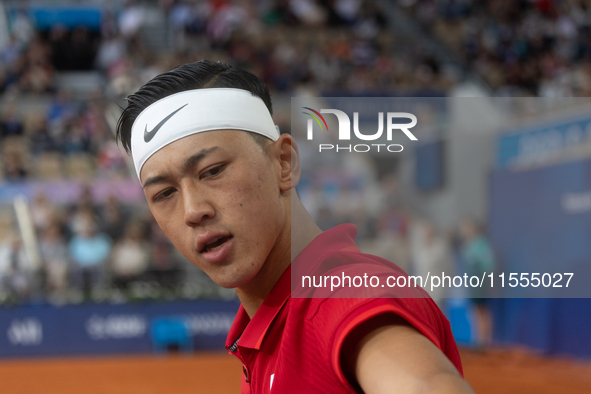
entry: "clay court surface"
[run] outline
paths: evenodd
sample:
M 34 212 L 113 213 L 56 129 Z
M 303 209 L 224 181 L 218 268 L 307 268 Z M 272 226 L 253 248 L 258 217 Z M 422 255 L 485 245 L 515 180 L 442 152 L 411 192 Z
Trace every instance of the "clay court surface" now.
M 215 353 L 190 356 L 174 355 L 168 356 L 68 358 L 0 360 L 0 394 L 97 394 L 170 393 L 177 394 L 200 393 L 239 393 L 241 364 L 225 353 Z M 498 393 L 509 394 L 535 393 L 540 394 L 553 393 L 586 394 L 591 393 L 591 361 L 584 362 L 571 359 L 539 357 L 522 350 L 496 350 L 482 353 L 462 351 L 465 375 L 478 394 Z

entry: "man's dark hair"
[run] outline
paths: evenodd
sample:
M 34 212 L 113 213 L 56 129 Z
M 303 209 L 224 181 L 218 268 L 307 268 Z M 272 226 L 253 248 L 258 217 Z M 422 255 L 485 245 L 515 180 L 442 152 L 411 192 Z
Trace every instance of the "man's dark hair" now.
M 201 60 L 196 62 L 182 65 L 157 76 L 148 82 L 135 93 L 127 98 L 128 104 L 118 121 L 116 139 L 121 142 L 127 153 L 131 152 L 131 128 L 138 115 L 148 106 L 161 99 L 173 94 L 188 90 L 212 88 L 234 88 L 246 90 L 259 97 L 263 100 L 271 115 L 273 114 L 270 95 L 267 87 L 262 80 L 250 72 L 233 67 L 229 64 L 207 60 Z M 262 148 L 270 140 L 265 136 L 254 133 L 249 133 Z

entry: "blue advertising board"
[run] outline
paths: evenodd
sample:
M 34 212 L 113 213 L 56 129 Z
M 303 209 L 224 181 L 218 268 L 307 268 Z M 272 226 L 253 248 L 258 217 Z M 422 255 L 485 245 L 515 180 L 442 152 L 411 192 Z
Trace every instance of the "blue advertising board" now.
M 558 120 L 550 123 L 546 122 L 503 132 L 497 141 L 497 168 L 509 168 L 515 165 L 526 164 L 539 164 L 559 154 L 565 150 L 587 142 L 591 140 L 591 118 L 589 115 Z
M 82 26 L 95 31 L 100 30 L 102 15 L 102 8 L 91 5 L 63 4 L 50 4 L 34 3 L 29 6 L 28 10 L 28 14 L 37 29 L 42 30 L 48 30 L 57 25 L 60 25 L 70 29 Z M 13 16 L 20 10 L 14 7 L 9 14 Z
M 154 325 L 163 322 L 182 322 L 187 334 L 191 338 L 192 350 L 224 350 L 225 340 L 239 306 L 237 301 L 177 301 L 173 302 L 150 302 L 118 304 L 89 304 L 58 306 L 46 304 L 38 305 L 26 305 L 0 308 L 0 357 L 54 355 L 125 354 L 161 351 L 163 338 Z

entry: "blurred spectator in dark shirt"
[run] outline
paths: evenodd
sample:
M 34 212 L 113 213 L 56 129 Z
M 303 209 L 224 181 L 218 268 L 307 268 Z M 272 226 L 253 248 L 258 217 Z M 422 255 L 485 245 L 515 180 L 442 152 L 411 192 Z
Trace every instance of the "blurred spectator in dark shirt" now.
M 66 132 L 61 145 L 62 147 L 62 153 L 67 155 L 77 153 L 86 152 L 90 152 L 90 140 L 84 128 L 82 119 L 78 118 L 74 118 L 69 123 L 66 129 Z
M 49 133 L 48 127 L 47 120 L 44 115 L 40 115 L 32 119 L 31 126 L 30 138 L 31 146 L 31 152 L 33 155 L 37 155 L 48 152 L 55 151 L 57 150 L 57 146 L 56 142 Z
M 17 107 L 13 104 L 9 104 L 3 112 L 2 116 L 0 119 L 0 137 L 19 136 L 23 134 L 24 129 L 22 116 L 20 115 Z
M 19 152 L 6 152 L 4 159 L 4 176 L 6 180 L 11 181 L 21 181 L 27 179 L 28 172 L 24 164 L 22 156 Z
M 68 121 L 75 116 L 76 113 L 80 104 L 75 102 L 72 98 L 70 91 L 62 89 L 58 91 L 49 107 L 47 111 L 47 118 L 50 126 L 55 127 L 57 123 L 62 124 Z
M 112 240 L 117 241 L 121 238 L 125 230 L 125 224 L 128 220 L 127 214 L 118 199 L 114 195 L 110 195 L 107 199 L 101 213 L 101 227 L 102 231 L 109 236 Z

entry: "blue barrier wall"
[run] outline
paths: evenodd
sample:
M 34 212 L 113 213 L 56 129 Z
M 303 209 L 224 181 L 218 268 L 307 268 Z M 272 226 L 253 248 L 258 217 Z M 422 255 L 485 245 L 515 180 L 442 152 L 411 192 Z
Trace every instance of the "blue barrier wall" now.
M 509 345 L 520 344 L 540 351 L 546 354 L 561 355 L 571 355 L 583 358 L 591 358 L 591 299 L 492 299 L 491 304 L 495 325 L 495 342 Z
M 163 318 L 181 319 L 192 337 L 195 350 L 224 350 L 225 339 L 239 306 L 239 302 L 211 301 L 178 301 L 176 302 L 151 302 L 114 305 L 108 304 L 88 304 L 63 306 L 43 305 L 29 305 L 0 308 L 0 357 L 50 355 L 101 354 L 122 354 L 151 352 L 154 348 L 151 333 L 152 323 Z
M 591 224 L 591 160 L 580 160 L 532 170 L 515 172 L 504 170 L 495 171 L 492 175 L 490 186 L 490 210 L 488 227 L 490 236 L 499 264 L 499 268 L 505 272 L 550 274 L 559 273 L 574 273 L 567 288 L 565 279 L 560 283 L 561 287 L 543 286 L 522 288 L 505 286 L 500 297 L 524 298 L 591 298 L 591 292 Z
M 591 233 L 591 160 L 580 160 L 527 171 L 517 171 L 497 170 L 491 175 L 489 235 L 499 262 L 499 269 L 507 273 L 541 273 L 574 272 L 569 288 L 529 288 L 527 292 L 518 288 L 504 288 L 502 296 L 506 297 L 519 292 L 528 297 L 544 297 L 540 298 L 518 298 L 492 299 L 491 304 L 495 318 L 495 338 L 497 342 L 509 344 L 522 344 L 542 351 L 548 354 L 569 354 L 581 357 L 591 357 Z

